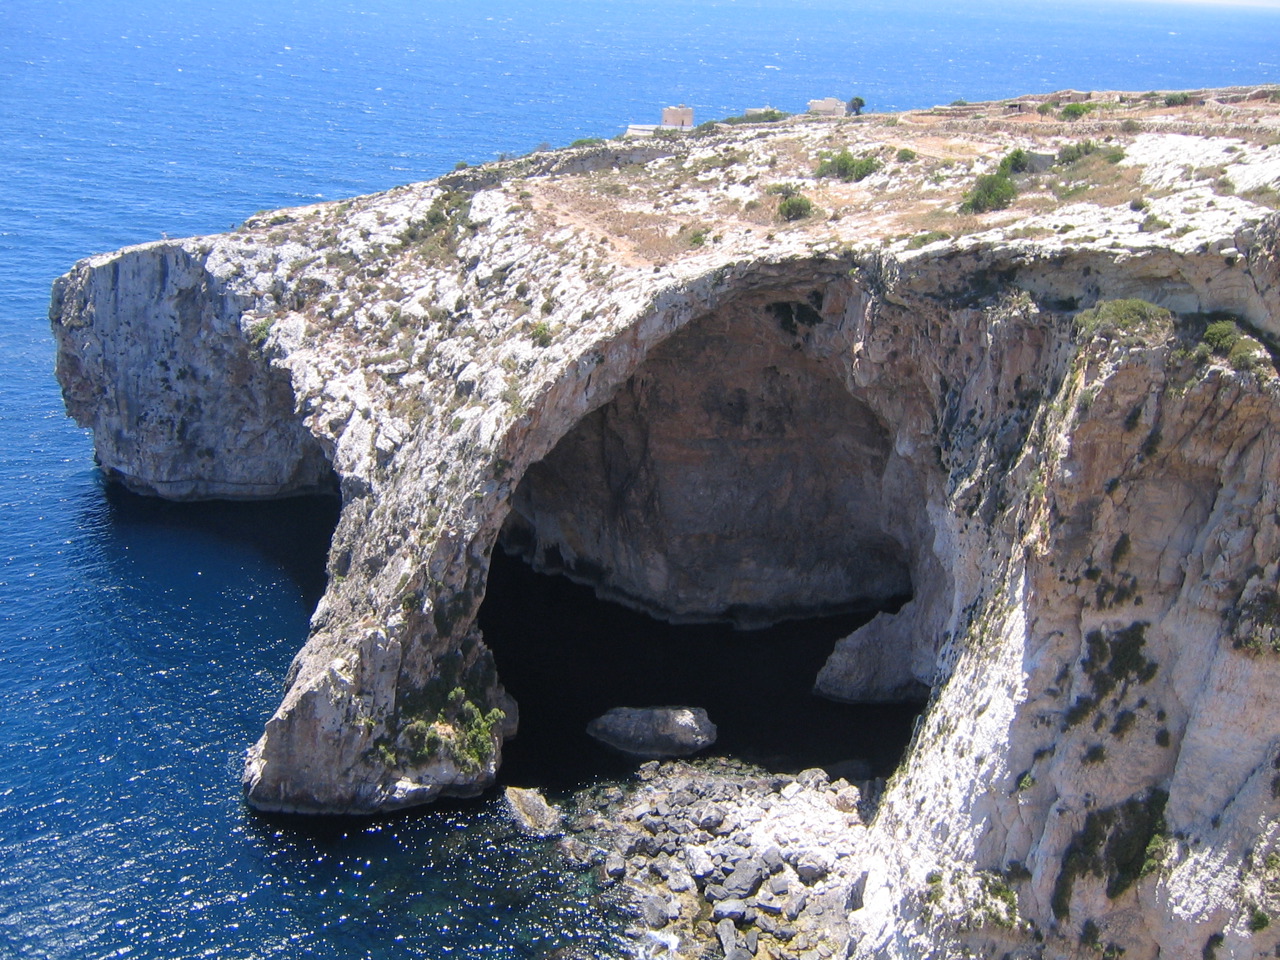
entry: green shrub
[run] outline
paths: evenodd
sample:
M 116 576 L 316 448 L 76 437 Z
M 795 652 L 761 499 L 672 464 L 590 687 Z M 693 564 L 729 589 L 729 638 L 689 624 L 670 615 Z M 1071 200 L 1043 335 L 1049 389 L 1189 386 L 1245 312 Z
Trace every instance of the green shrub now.
M 1063 166 L 1074 164 L 1097 150 L 1097 144 L 1090 140 L 1085 140 L 1063 146 L 1058 152 L 1056 159 L 1056 163 Z
M 964 213 L 982 213 L 987 211 L 1007 208 L 1017 196 L 1017 188 L 1007 174 L 996 173 L 979 176 L 974 186 L 966 195 L 960 209 Z
M 1083 102 L 1077 102 L 1068 104 L 1062 108 L 1059 115 L 1061 119 L 1071 122 L 1075 122 L 1096 109 L 1097 105 L 1093 103 Z
M 1168 797 L 1167 792 L 1154 788 L 1119 805 L 1089 812 L 1081 830 L 1074 835 L 1063 856 L 1060 870 L 1051 896 L 1051 907 L 1056 919 L 1065 920 L 1070 914 L 1070 904 L 1076 880 L 1086 874 L 1104 878 L 1106 896 L 1114 901 L 1139 879 L 1157 869 L 1167 851 L 1164 810 Z
M 1260 343 L 1251 337 L 1243 336 L 1231 347 L 1227 358 L 1232 367 L 1238 371 L 1247 372 L 1256 368 L 1260 363 L 1264 354 L 1264 349 Z
M 1167 94 L 1164 98 L 1164 102 L 1165 106 L 1170 107 L 1182 106 L 1188 104 L 1190 100 L 1189 93 L 1181 92 Z
M 1095 335 L 1112 338 L 1120 334 L 1152 338 L 1166 335 L 1172 328 L 1172 315 L 1168 310 L 1140 299 L 1130 298 L 1100 302 L 1094 307 L 1081 312 L 1075 319 L 1076 328 L 1082 335 L 1091 337 Z
M 747 114 L 727 117 L 717 122 L 732 125 L 755 123 L 773 123 L 789 117 L 789 113 L 775 109 L 769 109 L 759 113 Z M 714 126 L 715 121 L 709 121 L 710 126 Z
M 1266 929 L 1270 924 L 1270 918 L 1267 913 L 1255 905 L 1250 908 L 1250 914 L 1248 922 L 1248 929 L 1252 932 L 1256 933 Z
M 822 159 L 817 168 L 815 175 L 820 178 L 833 177 L 848 182 L 859 182 L 882 168 L 877 158 L 867 156 L 856 157 L 846 149 L 833 156 Z
M 1226 357 L 1241 338 L 1241 332 L 1236 323 L 1230 320 L 1220 320 L 1210 323 L 1206 328 L 1202 341 L 1217 355 Z
M 784 197 L 778 207 L 779 217 L 785 221 L 797 221 L 810 216 L 814 210 L 811 201 L 805 197 L 797 194 L 790 196 Z
M 1021 148 L 1017 148 L 1005 156 L 1001 161 L 999 167 L 999 173 L 1007 175 L 1026 172 L 1030 166 L 1030 156 Z
M 254 322 L 250 326 L 248 332 L 248 339 L 252 347 L 260 349 L 265 343 L 268 337 L 273 324 L 273 318 L 265 318 Z
M 570 147 L 584 147 L 597 145 L 606 142 L 601 138 L 590 137 L 588 138 L 580 138 L 575 140 L 570 143 Z
M 901 163 L 908 163 L 914 161 L 918 156 L 916 152 L 909 148 L 904 147 L 899 149 L 896 155 L 896 160 Z
M 934 242 L 941 240 L 949 239 L 950 235 L 943 231 L 930 231 L 913 236 L 909 241 L 907 245 L 908 249 L 917 249 Z
M 530 337 L 537 346 L 544 348 L 551 344 L 553 336 L 550 326 L 546 321 L 539 321 L 534 324 L 530 330 Z
M 1043 116 L 1050 114 L 1060 106 L 1059 101 L 1047 101 L 1040 104 L 1037 108 L 1037 113 Z

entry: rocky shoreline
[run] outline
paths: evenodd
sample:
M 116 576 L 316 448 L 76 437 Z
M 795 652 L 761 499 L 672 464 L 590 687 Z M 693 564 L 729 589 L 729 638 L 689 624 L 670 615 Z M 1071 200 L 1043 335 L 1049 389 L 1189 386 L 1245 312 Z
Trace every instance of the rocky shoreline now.
M 865 876 L 858 854 L 883 781 L 833 781 L 819 768 L 795 775 L 772 773 L 734 759 L 720 758 L 644 763 L 631 784 L 605 783 L 577 792 L 563 821 L 559 850 L 570 864 L 595 871 L 601 887 L 613 889 L 616 907 L 628 917 L 637 957 L 723 957 L 727 959 L 820 960 L 843 955 L 849 936 L 848 913 L 860 908 Z M 547 836 L 552 818 L 525 791 L 508 788 L 508 803 L 516 820 L 528 831 Z

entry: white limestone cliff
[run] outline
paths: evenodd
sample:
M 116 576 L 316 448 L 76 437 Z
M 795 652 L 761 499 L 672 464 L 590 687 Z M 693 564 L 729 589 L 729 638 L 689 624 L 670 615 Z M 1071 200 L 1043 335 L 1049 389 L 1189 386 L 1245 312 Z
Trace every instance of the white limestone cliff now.
M 815 685 L 826 696 L 857 700 L 930 693 L 914 742 L 870 825 L 849 828 L 862 894 L 846 919 L 852 957 L 1099 956 L 1113 944 L 1131 958 L 1272 955 L 1280 900 L 1280 765 L 1276 431 L 1280 388 L 1268 350 L 1280 337 L 1280 218 L 1264 204 L 1280 184 L 1275 112 L 1264 95 L 1210 121 L 1131 105 L 1090 126 L 926 114 L 756 126 L 626 152 L 608 145 L 499 164 L 366 198 L 261 215 L 232 235 L 148 244 L 82 262 L 56 284 L 52 314 L 67 410 L 92 430 L 103 469 L 135 489 L 172 497 L 271 496 L 337 485 L 344 502 L 329 561 L 330 580 L 280 706 L 247 756 L 248 802 L 265 810 L 371 813 L 485 789 L 518 718 L 474 621 L 497 544 L 663 617 L 763 620 L 911 592 L 910 602 L 840 642 Z M 1012 148 L 1051 152 L 1090 135 L 1109 147 L 1024 180 L 1015 207 L 975 217 L 955 213 L 962 192 Z M 823 152 L 846 148 L 881 159 L 881 170 L 856 183 L 813 178 Z M 1200 343 L 1211 312 L 1231 314 L 1244 334 L 1231 357 Z M 822 213 L 794 222 L 776 220 L 778 182 L 810 195 Z M 1105 304 L 1133 297 L 1167 309 L 1125 314 Z

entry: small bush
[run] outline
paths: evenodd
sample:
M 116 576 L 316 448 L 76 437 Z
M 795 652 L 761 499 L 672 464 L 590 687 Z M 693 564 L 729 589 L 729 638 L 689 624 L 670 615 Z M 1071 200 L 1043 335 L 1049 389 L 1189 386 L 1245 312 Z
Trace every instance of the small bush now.
M 1051 113 L 1059 107 L 1059 101 L 1047 101 L 1040 104 L 1037 108 L 1037 113 L 1043 116 L 1045 116 Z
M 784 197 L 778 205 L 778 216 L 785 221 L 796 221 L 809 217 L 813 211 L 813 206 L 809 199 L 801 195 L 795 195 Z
M 544 321 L 539 321 L 532 326 L 530 330 L 530 337 L 536 345 L 543 348 L 547 347 L 551 344 L 553 337 L 551 329 L 548 323 Z
M 1066 145 L 1059 149 L 1056 159 L 1056 164 L 1065 166 L 1073 164 L 1097 151 L 1097 144 L 1090 140 L 1084 140 L 1076 143 Z
M 1093 103 L 1081 102 L 1067 104 L 1059 114 L 1060 118 L 1069 122 L 1075 122 L 1096 109 L 1097 105 Z
M 917 159 L 917 153 L 912 149 L 904 147 L 898 150 L 896 156 L 896 160 L 901 163 L 908 163 Z
M 1151 337 L 1168 333 L 1172 326 L 1172 315 L 1168 310 L 1140 299 L 1131 298 L 1101 302 L 1094 307 L 1081 312 L 1076 318 L 1076 327 L 1085 336 L 1097 335 L 1110 338 L 1122 333 L 1132 335 Z
M 924 246 L 937 241 L 942 240 L 949 239 L 950 235 L 943 231 L 930 231 L 913 236 L 909 241 L 907 245 L 908 249 L 919 249 Z
M 1091 765 L 1104 762 L 1106 757 L 1106 752 L 1104 747 L 1099 744 L 1095 744 L 1088 747 L 1082 759 L 1082 763 Z
M 1215 354 L 1225 357 L 1229 355 L 1232 349 L 1241 338 L 1241 332 L 1235 322 L 1228 320 L 1218 320 L 1208 325 L 1202 338 L 1202 342 L 1208 345 Z
M 1120 126 L 1121 132 L 1132 134 L 1142 131 L 1142 125 L 1135 119 L 1130 118 L 1124 120 Z
M 1256 933 L 1266 929 L 1270 924 L 1270 917 L 1266 912 L 1256 906 L 1252 906 L 1250 910 L 1250 914 L 1248 922 L 1248 929 L 1252 932 Z
M 1189 94 L 1182 92 L 1167 94 L 1164 98 L 1164 103 L 1166 107 L 1171 107 L 1182 106 L 1188 104 L 1190 100 Z
M 822 159 L 817 168 L 815 175 L 820 178 L 837 178 L 847 182 L 859 182 L 882 168 L 880 161 L 873 157 L 856 157 L 846 149 L 833 156 Z
M 1136 714 L 1130 710 L 1122 710 L 1116 716 L 1111 728 L 1110 733 L 1114 736 L 1121 738 L 1130 730 L 1136 721 Z
M 252 346 L 260 349 L 265 343 L 270 333 L 273 323 L 273 319 L 269 318 L 265 318 L 254 322 L 249 328 L 248 335 L 249 342 Z
M 967 193 L 959 211 L 963 213 L 981 213 L 992 210 L 1004 209 L 1011 205 L 1017 195 L 1017 188 L 1007 174 L 995 173 L 978 177 L 973 188 Z
M 1262 360 L 1264 349 L 1259 342 L 1248 336 L 1242 336 L 1231 348 L 1227 356 L 1228 361 L 1235 370 L 1245 372 L 1251 371 L 1257 368 Z
M 1007 176 L 1013 174 L 1026 172 L 1030 166 L 1030 157 L 1025 150 L 1019 148 L 1012 151 L 1001 160 L 998 172 Z

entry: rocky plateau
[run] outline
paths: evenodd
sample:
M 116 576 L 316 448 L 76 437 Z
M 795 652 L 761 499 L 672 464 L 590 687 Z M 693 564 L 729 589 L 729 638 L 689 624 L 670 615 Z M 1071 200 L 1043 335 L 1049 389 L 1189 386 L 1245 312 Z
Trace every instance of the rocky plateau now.
M 814 688 L 832 699 L 928 701 L 899 771 L 878 786 L 728 771 L 737 786 L 712 797 L 676 762 L 595 811 L 605 873 L 632 884 L 653 948 L 673 956 L 1183 958 L 1280 956 L 1280 378 L 1280 91 L 1271 87 L 1167 94 L 1059 94 L 890 115 L 705 125 L 687 136 L 591 143 L 470 169 L 369 197 L 259 214 L 226 235 L 152 242 L 81 261 L 54 285 L 51 315 L 67 411 L 92 433 L 102 471 L 136 491 L 177 499 L 269 497 L 333 490 L 344 504 L 328 560 L 329 581 L 279 706 L 244 765 L 247 802 L 262 810 L 370 814 L 487 789 L 519 720 L 475 621 L 495 548 L 663 619 L 758 624 L 911 597 L 837 643 Z M 627 843 L 627 823 L 651 839 Z

